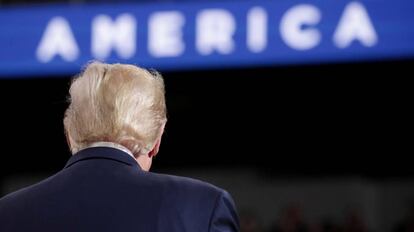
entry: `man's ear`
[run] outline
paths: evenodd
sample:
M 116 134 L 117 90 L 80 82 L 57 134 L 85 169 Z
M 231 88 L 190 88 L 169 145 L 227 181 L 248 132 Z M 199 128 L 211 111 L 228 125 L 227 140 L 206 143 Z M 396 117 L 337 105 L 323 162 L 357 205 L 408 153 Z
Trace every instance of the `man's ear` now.
M 149 157 L 152 158 L 150 157 L 155 157 L 159 151 L 160 143 L 161 143 L 161 139 L 162 138 L 158 139 L 154 147 L 148 154 Z
M 160 131 L 160 133 L 155 144 L 153 148 L 148 154 L 149 158 L 154 157 L 158 154 L 160 146 L 163 133 L 164 133 L 165 123 L 161 126 Z
M 70 151 L 72 150 L 71 143 L 71 139 L 69 134 L 67 130 L 65 129 L 64 133 L 65 133 L 66 140 Z

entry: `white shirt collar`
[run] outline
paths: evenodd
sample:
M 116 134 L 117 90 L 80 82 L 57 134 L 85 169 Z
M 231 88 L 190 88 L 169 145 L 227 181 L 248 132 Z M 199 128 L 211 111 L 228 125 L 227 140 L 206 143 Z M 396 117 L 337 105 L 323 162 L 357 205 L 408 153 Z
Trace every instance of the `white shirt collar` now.
M 111 142 L 105 142 L 101 141 L 99 142 L 95 142 L 86 147 L 86 148 L 97 147 L 109 147 L 117 149 L 122 151 L 128 154 L 135 159 L 135 158 L 130 150 L 123 146 L 119 144 Z

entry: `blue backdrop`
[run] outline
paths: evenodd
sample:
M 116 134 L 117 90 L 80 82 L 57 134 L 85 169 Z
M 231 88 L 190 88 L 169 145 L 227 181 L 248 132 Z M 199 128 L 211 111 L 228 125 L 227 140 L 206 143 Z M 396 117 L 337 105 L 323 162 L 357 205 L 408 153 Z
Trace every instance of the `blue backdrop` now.
M 26 7 L 4 7 L 0 9 L 0 77 L 32 76 L 61 74 L 66 75 L 78 72 L 81 66 L 91 60 L 100 60 L 108 62 L 134 63 L 141 66 L 162 70 L 184 70 L 188 69 L 290 64 L 316 63 L 414 57 L 414 2 L 410 0 L 369 0 L 353 1 L 337 0 L 333 1 L 319 0 L 292 0 L 288 1 L 249 1 L 166 3 L 150 3 L 82 5 L 49 5 Z

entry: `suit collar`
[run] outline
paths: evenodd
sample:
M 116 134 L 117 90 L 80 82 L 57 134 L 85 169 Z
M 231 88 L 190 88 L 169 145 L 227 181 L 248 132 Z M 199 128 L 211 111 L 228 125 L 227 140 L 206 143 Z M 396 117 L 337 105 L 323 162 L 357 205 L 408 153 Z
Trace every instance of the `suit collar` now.
M 118 149 L 110 147 L 90 147 L 80 151 L 73 155 L 72 156 L 68 161 L 65 166 L 65 168 L 67 168 L 76 163 L 80 161 L 92 159 L 105 159 L 117 161 L 125 164 L 131 166 L 135 166 L 140 169 L 141 169 L 136 160 L 127 153 Z
M 87 147 L 85 148 L 96 147 L 110 147 L 118 149 L 128 154 L 135 159 L 134 155 L 132 153 L 129 149 L 125 147 L 120 144 L 111 142 L 99 141 L 101 142 L 95 142 L 91 144 Z

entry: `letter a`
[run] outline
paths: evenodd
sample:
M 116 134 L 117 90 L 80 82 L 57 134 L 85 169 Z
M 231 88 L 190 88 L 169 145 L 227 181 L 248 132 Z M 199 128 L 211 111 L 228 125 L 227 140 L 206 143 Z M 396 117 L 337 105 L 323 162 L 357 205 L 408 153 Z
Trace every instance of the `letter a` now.
M 366 10 L 362 4 L 358 2 L 350 2 L 346 7 L 340 21 L 338 26 L 334 34 L 333 40 L 337 47 L 341 48 L 345 48 L 349 46 L 354 40 L 358 40 L 365 46 L 370 47 L 375 45 L 378 40 L 377 35 L 374 28 L 372 23 Z
M 72 32 L 69 23 L 62 17 L 53 17 L 48 24 L 36 51 L 36 55 L 39 61 L 45 63 L 49 62 L 57 55 L 61 56 L 63 60 L 68 61 L 72 61 L 76 60 L 79 54 L 79 50 Z

